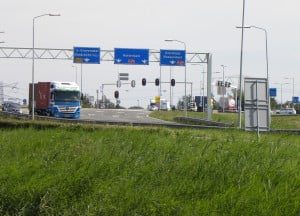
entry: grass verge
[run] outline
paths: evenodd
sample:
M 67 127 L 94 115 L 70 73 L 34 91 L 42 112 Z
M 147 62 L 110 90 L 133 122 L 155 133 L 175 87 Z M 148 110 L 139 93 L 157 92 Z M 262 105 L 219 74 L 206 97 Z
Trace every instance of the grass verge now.
M 186 130 L 155 128 L 68 125 L 59 123 L 20 121 L 0 120 L 0 215 L 153 215 L 297 215 L 300 211 L 300 141 L 299 136 L 288 134 L 264 134 L 258 142 L 254 134 L 233 130 Z
M 300 115 L 294 115 L 284 116 L 276 115 L 272 115 L 271 119 L 271 129 L 300 129 Z M 238 118 L 238 114 L 236 113 L 214 113 L 212 117 L 212 121 L 222 122 L 230 124 L 237 126 Z M 153 111 L 155 112 L 151 112 L 150 116 L 154 118 L 156 118 L 168 121 L 174 121 L 175 116 L 176 117 L 180 117 L 185 116 L 183 111 L 168 111 L 170 112 L 162 111 Z M 205 114 L 198 112 L 188 112 L 188 117 L 197 118 L 205 118 Z M 243 117 L 242 119 L 242 123 L 244 121 Z

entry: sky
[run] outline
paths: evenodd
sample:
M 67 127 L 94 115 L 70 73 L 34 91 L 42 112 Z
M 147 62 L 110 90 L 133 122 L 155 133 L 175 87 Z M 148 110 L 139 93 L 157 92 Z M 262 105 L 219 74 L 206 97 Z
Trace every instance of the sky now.
M 241 31 L 235 27 L 241 25 L 242 7 L 243 0 L 184 0 L 112 0 L 108 1 L 96 0 L 81 1 L 77 0 L 1 0 L 0 15 L 0 32 L 5 31 L 0 35 L 1 47 L 32 47 L 32 18 L 45 13 L 60 13 L 61 17 L 42 17 L 36 21 L 35 41 L 36 47 L 45 48 L 60 48 L 71 49 L 75 46 L 99 47 L 104 50 L 112 50 L 117 47 L 122 48 L 175 49 L 183 49 L 182 44 L 163 41 L 171 38 L 186 42 L 188 52 L 202 52 L 213 53 L 213 82 L 220 80 L 222 69 L 221 65 L 225 65 L 225 76 L 236 86 L 240 68 Z M 245 25 L 253 25 L 267 29 L 268 35 L 270 86 L 278 88 L 278 95 L 277 99 L 280 103 L 280 84 L 274 83 L 290 83 L 283 85 L 283 100 L 291 100 L 293 87 L 291 77 L 295 82 L 295 95 L 300 96 L 299 78 L 300 64 L 298 59 L 300 31 L 298 27 L 300 23 L 300 2 L 296 0 L 281 1 L 277 0 L 246 0 Z M 138 103 L 145 107 L 158 91 L 154 84 L 149 84 L 145 87 L 140 86 L 142 78 L 146 78 L 148 82 L 153 82 L 159 75 L 159 63 L 153 63 L 148 66 L 121 66 L 115 65 L 111 62 L 101 62 L 101 65 L 83 65 L 83 92 L 96 97 L 96 91 L 103 84 L 116 82 L 118 71 L 129 73 L 130 80 L 135 80 L 137 84 L 135 88 L 123 85 L 120 89 L 121 105 L 128 107 Z M 266 77 L 265 42 L 264 32 L 254 29 L 245 29 L 243 74 L 248 77 Z M 32 64 L 30 60 L 18 59 L 0 59 L 0 81 L 7 83 L 17 82 L 17 89 L 5 89 L 5 94 L 21 98 L 28 98 L 28 85 L 31 81 Z M 35 81 L 75 81 L 76 66 L 79 78 L 80 67 L 67 60 L 37 60 L 35 67 Z M 193 82 L 193 95 L 201 95 L 203 65 L 187 65 L 187 82 Z M 172 72 L 172 78 L 179 82 L 184 81 L 184 67 L 173 67 Z M 184 95 L 184 85 L 178 83 L 173 89 L 175 101 Z M 113 92 L 118 89 L 114 86 L 105 86 L 104 94 L 113 101 Z M 162 67 L 162 82 L 168 82 L 170 76 L 168 67 Z M 163 84 L 162 89 L 164 98 L 169 99 L 169 84 Z M 188 84 L 188 95 L 191 88 Z

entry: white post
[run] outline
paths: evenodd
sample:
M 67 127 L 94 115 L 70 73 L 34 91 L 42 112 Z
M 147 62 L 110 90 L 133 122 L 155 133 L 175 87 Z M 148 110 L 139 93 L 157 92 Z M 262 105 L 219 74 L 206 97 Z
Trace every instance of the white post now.
M 80 88 L 81 94 L 81 99 L 83 99 L 83 89 L 82 91 L 83 85 L 83 73 L 82 75 L 83 71 L 83 67 L 81 62 L 80 66 L 81 76 L 81 90 Z
M 212 88 L 211 84 L 212 78 L 212 54 L 207 54 L 207 86 L 207 120 L 210 121 L 212 120 L 212 107 L 211 103 L 212 95 Z
M 185 108 L 184 106 L 185 110 L 185 117 L 187 117 L 187 93 L 186 95 L 187 89 L 187 85 L 186 81 L 187 77 L 186 71 L 187 65 L 186 67 L 187 61 L 187 56 L 186 49 L 186 45 L 183 41 L 182 43 L 184 44 L 185 56 L 185 82 L 184 80 L 185 84 L 185 98 L 184 102 Z
M 35 53 L 35 46 L 34 41 L 35 41 L 34 37 L 35 29 L 34 27 L 35 23 L 35 19 L 38 17 L 34 17 L 36 18 L 33 18 L 33 33 L 32 50 L 32 88 L 31 86 L 32 90 L 32 100 L 31 104 L 32 108 L 32 120 L 34 120 L 34 115 L 35 105 L 34 103 L 35 99 L 34 95 L 35 97 L 34 86 L 34 69 Z
M 172 71 L 171 67 L 169 67 L 169 74 L 170 88 L 170 106 L 172 106 L 172 88 L 171 84 L 172 74 L 171 75 Z

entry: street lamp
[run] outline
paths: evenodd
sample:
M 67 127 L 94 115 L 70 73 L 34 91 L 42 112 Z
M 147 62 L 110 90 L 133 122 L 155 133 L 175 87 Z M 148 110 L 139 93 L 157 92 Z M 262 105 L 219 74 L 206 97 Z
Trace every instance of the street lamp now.
M 222 69 L 223 79 L 222 94 L 223 99 L 222 100 L 222 111 L 224 114 L 225 108 L 225 68 L 226 66 L 225 65 L 221 65 Z
M 198 63 L 193 63 L 190 65 L 198 65 L 202 66 L 202 73 L 201 71 L 202 75 L 202 88 L 201 85 L 201 77 L 200 80 L 200 96 L 201 94 L 202 93 L 202 103 L 203 113 L 205 109 L 204 108 L 205 103 L 204 102 L 204 96 L 205 92 L 204 91 L 205 87 L 204 89 L 205 85 L 205 73 L 206 73 L 203 65 Z M 202 89 L 202 92 L 201 91 Z
M 292 105 L 293 103 L 293 97 L 295 96 L 294 91 L 294 77 L 286 77 L 284 79 L 288 80 L 286 79 L 292 80 L 293 84 L 292 95 L 293 93 L 292 98 Z
M 34 92 L 34 71 L 35 67 L 34 69 L 35 55 L 35 20 L 42 17 L 47 16 L 60 16 L 60 14 L 43 14 L 38 16 L 37 16 L 33 18 L 33 29 L 32 52 L 32 120 L 34 120 L 34 106 L 35 108 L 34 102 L 35 100 L 34 95 L 35 97 Z
M 186 61 L 187 63 L 186 54 L 186 43 L 182 41 L 174 39 L 168 39 L 164 41 L 169 42 L 176 42 L 180 43 L 184 45 L 185 57 L 185 81 L 184 79 L 185 87 L 185 92 L 184 105 L 185 115 L 187 118 L 187 102 L 186 87 Z
M 77 85 L 77 67 L 73 65 L 72 64 L 72 68 L 75 68 L 75 72 L 76 74 L 75 79 L 76 77 L 75 81 Z
M 266 65 L 267 69 L 266 67 L 267 71 L 267 81 L 269 81 L 269 68 L 268 53 L 268 37 L 267 30 L 265 28 L 259 27 L 252 25 L 251 26 L 237 27 L 235 28 L 244 28 L 242 29 L 246 28 L 248 29 L 253 28 L 263 31 L 265 34 L 265 41 L 266 57 Z
M 268 37 L 267 30 L 265 28 L 259 27 L 252 25 L 251 26 L 247 26 L 237 27 L 235 28 L 240 28 L 244 29 L 245 28 L 249 29 L 252 28 L 260 30 L 264 32 L 265 34 L 265 41 L 266 63 L 266 68 L 267 72 L 266 70 L 267 76 L 267 89 L 269 89 L 269 68 L 268 51 Z M 269 106 L 270 109 L 270 101 L 269 90 L 267 93 L 267 97 Z
M 282 93 L 283 85 L 291 84 L 289 83 L 275 83 L 273 84 L 277 84 L 281 86 L 281 110 L 282 108 L 283 101 L 282 97 Z

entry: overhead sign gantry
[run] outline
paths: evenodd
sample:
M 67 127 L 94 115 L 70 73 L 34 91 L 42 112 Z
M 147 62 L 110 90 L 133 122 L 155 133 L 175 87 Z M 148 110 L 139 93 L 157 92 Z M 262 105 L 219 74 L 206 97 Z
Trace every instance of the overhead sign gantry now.
M 31 59 L 34 54 L 36 61 L 37 59 L 52 60 L 74 60 L 74 49 L 63 49 L 41 48 L 35 48 L 33 53 L 33 48 L 8 47 L 0 47 L 0 58 L 17 59 Z M 211 97 L 212 63 L 212 54 L 208 53 L 190 52 L 185 52 L 185 60 L 186 64 L 207 64 L 207 91 L 208 101 L 211 101 Z M 150 62 L 157 63 L 161 63 L 161 52 L 158 50 L 149 49 L 148 52 L 149 58 L 138 58 L 138 60 L 130 61 L 131 64 L 136 63 L 140 63 L 140 65 L 149 65 Z M 99 47 L 99 63 L 103 61 L 115 62 L 115 50 L 101 50 L 101 53 Z M 207 119 L 211 121 L 212 111 L 212 104 L 208 102 L 207 115 Z M 86 62 L 90 62 L 86 57 Z M 176 64 L 181 62 L 183 61 L 177 61 Z M 127 65 L 128 63 L 129 57 L 127 60 Z M 142 61 L 148 59 L 148 61 Z M 126 60 L 124 56 L 124 61 Z

